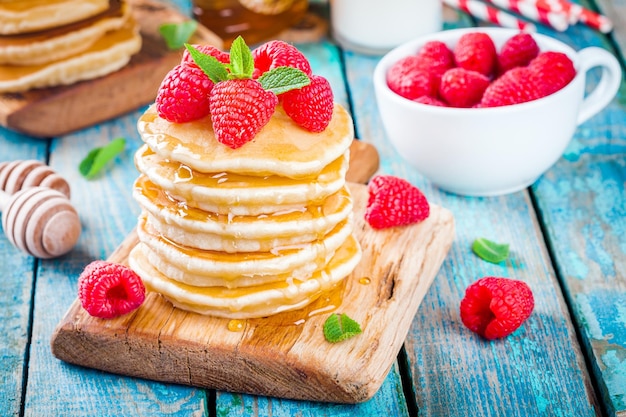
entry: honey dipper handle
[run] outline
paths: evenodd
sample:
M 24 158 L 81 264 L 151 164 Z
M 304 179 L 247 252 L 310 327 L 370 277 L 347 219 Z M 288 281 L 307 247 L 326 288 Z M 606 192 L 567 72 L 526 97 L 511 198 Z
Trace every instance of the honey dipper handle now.
M 80 235 L 81 229 L 80 220 L 76 211 L 66 196 L 59 191 L 44 187 L 30 187 L 10 196 L 0 191 L 0 205 L 2 209 L 2 226 L 7 237 L 13 245 L 31 255 L 43 259 L 55 258 L 69 252 L 75 245 Z
M 0 212 L 3 212 L 7 206 L 10 200 L 11 196 L 5 192 L 0 190 Z

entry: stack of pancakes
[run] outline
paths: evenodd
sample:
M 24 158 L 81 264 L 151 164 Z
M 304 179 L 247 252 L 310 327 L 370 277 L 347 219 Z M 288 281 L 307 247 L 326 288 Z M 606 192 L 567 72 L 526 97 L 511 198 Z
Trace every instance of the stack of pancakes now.
M 353 234 L 352 199 L 345 182 L 349 159 L 349 148 L 354 136 L 351 118 L 344 108 L 336 104 L 330 125 L 322 133 L 311 133 L 297 126 L 285 113 L 280 105 L 270 121 L 252 141 L 237 149 L 231 149 L 216 141 L 209 117 L 183 124 L 170 123 L 158 116 L 153 105 L 138 121 L 138 130 L 145 144 L 136 152 L 135 163 L 141 174 L 135 183 L 134 196 L 143 209 L 136 229 L 140 242 L 131 252 L 128 263 L 142 278 L 148 289 L 160 293 L 177 307 L 203 314 L 229 318 L 261 317 L 303 307 L 339 283 L 353 271 L 361 257 L 361 249 Z
M 138 27 L 131 17 L 130 6 L 123 0 L 0 0 L 0 92 L 21 92 L 36 88 L 71 84 L 105 75 L 124 67 L 129 61 L 131 56 L 141 49 L 141 40 Z

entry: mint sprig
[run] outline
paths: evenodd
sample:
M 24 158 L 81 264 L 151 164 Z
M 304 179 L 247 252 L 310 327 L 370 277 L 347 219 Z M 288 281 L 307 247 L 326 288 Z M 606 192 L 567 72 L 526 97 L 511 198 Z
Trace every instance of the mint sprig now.
M 230 57 L 230 63 L 226 64 L 222 63 L 212 56 L 201 52 L 191 45 L 185 43 L 185 46 L 194 61 L 202 70 L 214 83 L 234 79 L 241 79 L 252 78 L 254 70 L 254 60 L 251 50 L 240 35 L 233 42 L 229 53 Z M 301 70 L 296 68 L 285 66 L 281 66 L 266 72 L 257 79 L 265 90 L 280 94 L 294 89 L 298 89 L 310 84 L 310 78 Z
M 277 95 L 294 89 L 298 89 L 310 84 L 310 79 L 304 72 L 296 68 L 295 68 L 285 66 L 276 68 L 263 74 L 258 80 L 265 90 L 274 92 Z
M 109 162 L 124 150 L 126 143 L 124 137 L 115 139 L 105 146 L 92 149 L 84 159 L 79 163 L 79 171 L 86 179 L 91 179 L 97 175 L 105 166 Z
M 361 333 L 362 331 L 359 324 L 344 313 L 340 314 L 331 314 L 324 323 L 323 328 L 324 335 L 326 340 L 331 343 L 337 343 L 355 336 Z
M 194 61 L 207 76 L 215 83 L 227 80 L 229 76 L 228 70 L 226 65 L 218 61 L 215 57 L 201 52 L 191 45 L 185 43 L 185 46 Z
M 183 47 L 189 40 L 197 28 L 198 22 L 194 20 L 189 20 L 181 23 L 166 23 L 159 26 L 159 32 L 164 39 L 169 50 L 177 50 Z
M 509 244 L 500 244 L 489 240 L 485 238 L 477 238 L 472 245 L 473 252 L 482 259 L 488 262 L 496 264 L 502 262 L 508 258 L 509 254 Z
M 251 78 L 254 70 L 254 62 L 252 52 L 240 35 L 233 42 L 229 53 L 230 57 L 230 73 L 233 78 Z

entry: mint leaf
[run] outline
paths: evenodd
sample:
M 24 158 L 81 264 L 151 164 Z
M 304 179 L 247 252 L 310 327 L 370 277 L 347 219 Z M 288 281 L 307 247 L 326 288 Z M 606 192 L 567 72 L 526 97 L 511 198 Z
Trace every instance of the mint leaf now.
M 265 90 L 274 92 L 277 95 L 293 89 L 298 89 L 310 84 L 310 79 L 302 70 L 292 67 L 282 66 L 264 73 L 258 80 Z
M 478 238 L 473 242 L 472 247 L 473 252 L 482 259 L 488 262 L 495 263 L 493 264 L 499 263 L 507 259 L 509 255 L 509 244 L 499 244 L 489 240 L 485 238 Z
M 79 172 L 88 179 L 92 178 L 101 171 L 106 164 L 124 150 L 126 143 L 125 138 L 116 138 L 104 147 L 99 147 L 92 149 L 84 159 L 79 163 Z
M 254 63 L 252 54 L 250 49 L 246 44 L 242 37 L 238 36 L 232 43 L 230 51 L 230 62 L 231 78 L 251 78 L 254 70 Z
M 212 81 L 217 84 L 218 82 L 228 80 L 229 75 L 225 65 L 212 56 L 201 52 L 191 45 L 185 44 L 186 49 L 188 50 L 193 60 Z
M 361 333 L 362 331 L 359 324 L 344 313 L 340 314 L 332 314 L 328 317 L 323 326 L 324 335 L 326 340 L 331 343 L 336 343 L 355 336 Z
M 196 30 L 198 23 L 194 20 L 189 20 L 181 23 L 166 23 L 159 26 L 159 32 L 165 40 L 167 47 L 171 50 L 177 50 L 183 47 L 188 41 Z

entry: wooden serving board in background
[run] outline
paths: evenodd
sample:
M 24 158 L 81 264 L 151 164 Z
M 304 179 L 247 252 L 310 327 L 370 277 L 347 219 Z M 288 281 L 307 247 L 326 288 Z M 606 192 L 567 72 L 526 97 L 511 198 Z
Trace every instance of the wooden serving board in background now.
M 139 25 L 143 43 L 140 52 L 131 58 L 129 64 L 117 71 L 101 78 L 80 82 L 72 85 L 32 90 L 24 93 L 0 94 L 0 124 L 10 129 L 36 137 L 52 137 L 62 135 L 115 117 L 154 101 L 158 87 L 168 71 L 180 62 L 181 51 L 168 51 L 164 40 L 157 30 L 161 24 L 181 22 L 190 19 L 171 7 L 154 0 L 128 0 L 135 20 Z M 200 25 L 192 42 L 220 45 L 222 41 L 212 32 Z
M 363 249 L 362 261 L 341 286 L 304 309 L 259 319 L 241 320 L 241 331 L 229 330 L 230 320 L 189 313 L 176 308 L 155 293 L 149 293 L 143 305 L 133 313 L 111 320 L 103 320 L 89 316 L 77 299 L 54 331 L 51 344 L 53 355 L 67 362 L 119 374 L 199 387 L 277 397 L 344 403 L 356 403 L 370 399 L 381 386 L 403 343 L 420 303 L 439 269 L 453 241 L 454 221 L 450 211 L 433 205 L 428 219 L 416 225 L 377 231 L 368 226 L 363 218 L 367 197 L 366 185 L 350 183 L 355 203 L 356 234 Z M 345 313 L 360 323 L 364 333 L 337 344 L 328 343 L 323 336 L 323 323 L 331 312 Z M 130 250 L 138 242 L 133 232 L 109 259 L 114 262 L 125 263 Z

